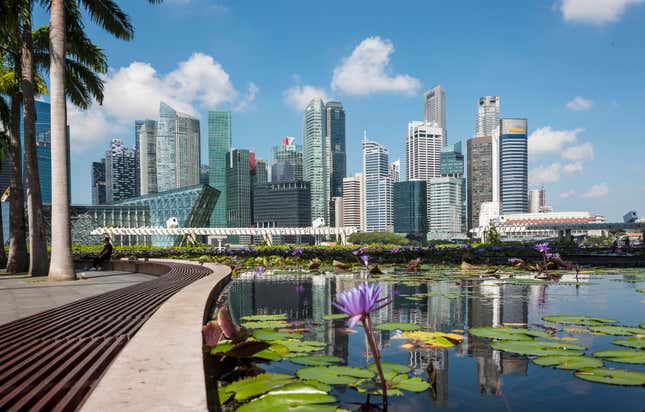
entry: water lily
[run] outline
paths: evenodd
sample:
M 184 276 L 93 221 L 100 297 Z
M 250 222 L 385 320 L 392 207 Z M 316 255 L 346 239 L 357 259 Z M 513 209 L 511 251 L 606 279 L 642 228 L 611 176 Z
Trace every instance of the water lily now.
M 265 273 L 266 269 L 264 266 L 258 266 L 256 272 L 256 273 L 260 275 L 264 273 Z
M 292 253 L 292 256 L 297 256 L 302 255 L 303 251 L 304 253 L 304 248 L 300 247 L 293 249 Z
M 559 253 L 547 253 L 549 252 L 545 253 L 546 258 L 549 259 L 555 258 L 559 258 L 561 257 Z
M 549 247 L 549 243 L 545 242 L 545 243 L 536 244 L 534 247 L 534 249 L 538 251 L 540 253 L 544 254 L 548 253 L 550 249 Z
M 364 266 L 368 266 L 369 262 L 369 255 L 361 255 L 360 258 Z
M 400 252 L 401 250 L 401 248 L 395 246 L 390 249 L 390 253 L 395 254 Z

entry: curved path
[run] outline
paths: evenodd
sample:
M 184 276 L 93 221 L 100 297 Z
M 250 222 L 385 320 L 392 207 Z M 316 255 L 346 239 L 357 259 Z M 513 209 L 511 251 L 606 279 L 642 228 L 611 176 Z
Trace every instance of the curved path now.
M 212 273 L 211 269 L 193 264 L 171 262 L 151 263 L 129 264 L 137 271 L 160 276 L 152 280 L 74 302 L 0 326 L 0 411 L 71 411 L 79 408 L 120 351 L 142 326 L 164 302 L 186 286 Z M 115 264 L 121 268 L 128 264 L 124 262 Z

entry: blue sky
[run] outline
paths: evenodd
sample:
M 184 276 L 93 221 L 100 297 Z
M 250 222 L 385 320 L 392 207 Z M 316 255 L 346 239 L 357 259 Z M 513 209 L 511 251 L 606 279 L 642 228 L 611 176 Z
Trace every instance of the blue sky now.
M 529 164 L 531 182 L 545 184 L 548 202 L 557 210 L 588 210 L 616 221 L 630 208 L 645 216 L 645 128 L 641 125 L 645 116 L 645 1 L 636 0 L 463 1 L 329 1 L 316 3 L 297 1 L 258 1 L 166 0 L 164 5 L 152 6 L 143 1 L 120 1 L 132 18 L 137 31 L 132 42 L 114 40 L 89 23 L 90 36 L 108 52 L 111 70 L 106 79 L 106 98 L 103 106 L 95 106 L 86 112 L 69 108 L 72 141 L 73 203 L 89 203 L 91 197 L 89 177 L 90 161 L 100 158 L 110 139 L 118 136 L 134 144 L 134 118 L 155 116 L 160 98 L 200 117 L 202 128 L 202 163 L 207 163 L 207 110 L 212 109 L 233 109 L 233 146 L 253 150 L 262 158 L 270 158 L 270 147 L 289 134 L 301 142 L 301 110 L 307 97 L 317 94 L 342 101 L 347 113 L 348 172 L 359 172 L 361 161 L 360 141 L 365 128 L 369 137 L 389 147 L 391 159 L 405 162 L 404 149 L 408 121 L 423 119 L 423 91 L 439 82 L 446 88 L 448 143 L 473 137 L 476 118 L 476 101 L 482 95 L 500 95 L 502 117 L 528 117 L 531 149 Z

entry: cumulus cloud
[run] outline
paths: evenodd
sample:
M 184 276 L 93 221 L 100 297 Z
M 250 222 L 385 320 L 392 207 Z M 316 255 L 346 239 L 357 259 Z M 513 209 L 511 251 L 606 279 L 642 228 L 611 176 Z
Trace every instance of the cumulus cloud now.
M 593 144 L 589 142 L 585 142 L 577 145 L 566 148 L 562 153 L 562 157 L 568 160 L 574 161 L 593 160 L 594 156 Z
M 582 195 L 582 197 L 587 198 L 597 198 L 604 197 L 608 195 L 609 191 L 608 185 L 604 183 L 600 183 L 602 184 L 596 184 L 592 186 L 589 190 Z
M 617 21 L 624 13 L 627 7 L 638 4 L 643 3 L 644 0 L 562 0 L 560 6 L 561 12 L 565 21 L 586 23 L 600 25 Z
M 565 165 L 564 164 L 563 171 L 566 173 L 576 173 L 580 174 L 583 170 L 583 166 L 582 162 L 573 162 Z
M 333 70 L 332 90 L 351 95 L 365 95 L 382 92 L 403 93 L 409 95 L 415 95 L 419 91 L 421 84 L 419 80 L 406 74 L 391 74 L 390 58 L 395 49 L 391 41 L 376 36 L 364 39 L 353 51 L 351 55 L 343 59 L 340 65 Z
M 330 100 L 329 96 L 323 89 L 309 85 L 295 85 L 283 92 L 283 98 L 286 104 L 297 111 L 302 111 L 307 105 L 312 98 L 320 98 L 324 101 Z
M 548 166 L 540 166 L 529 171 L 529 183 L 532 185 L 540 185 L 557 182 L 560 178 L 562 167 L 559 163 L 553 163 Z
M 528 149 L 530 155 L 535 155 L 547 153 L 554 153 L 561 152 L 565 145 L 575 142 L 579 134 L 585 130 L 581 128 L 577 128 L 572 130 L 553 130 L 550 126 L 546 126 L 533 131 L 528 138 Z
M 567 109 L 574 111 L 586 111 L 590 110 L 593 105 L 592 100 L 584 98 L 580 96 L 578 96 L 569 101 L 566 105 Z
M 255 84 L 251 82 L 248 87 L 247 93 L 237 105 L 236 108 L 237 111 L 243 111 L 247 110 L 249 106 L 253 103 L 260 89 Z
M 576 193 L 572 190 L 568 190 L 570 191 L 561 192 L 559 196 L 563 199 L 567 199 L 573 197 L 575 194 Z
M 127 66 L 111 70 L 104 78 L 104 100 L 102 106 L 95 104 L 84 112 L 69 104 L 69 120 L 72 142 L 72 150 L 80 152 L 93 145 L 102 144 L 109 139 L 133 129 L 135 119 L 158 118 L 159 102 L 163 101 L 179 111 L 194 115 L 198 114 L 196 106 L 211 108 L 221 104 L 234 104 L 238 99 L 239 92 L 234 88 L 229 75 L 220 64 L 210 56 L 202 53 L 195 53 L 187 60 L 179 63 L 176 69 L 164 75 L 149 64 L 141 62 L 134 62 Z M 257 86 L 253 89 L 250 85 L 249 94 L 241 101 L 257 94 Z

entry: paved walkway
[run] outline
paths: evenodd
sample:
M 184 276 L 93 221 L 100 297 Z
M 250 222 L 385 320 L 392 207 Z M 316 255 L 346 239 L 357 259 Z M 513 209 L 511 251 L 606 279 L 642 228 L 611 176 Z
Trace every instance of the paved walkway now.
M 156 278 L 155 276 L 112 271 L 90 271 L 77 273 L 79 280 L 73 281 L 50 282 L 45 278 L 39 278 L 0 276 L 0 325 L 84 298 L 107 292 Z

